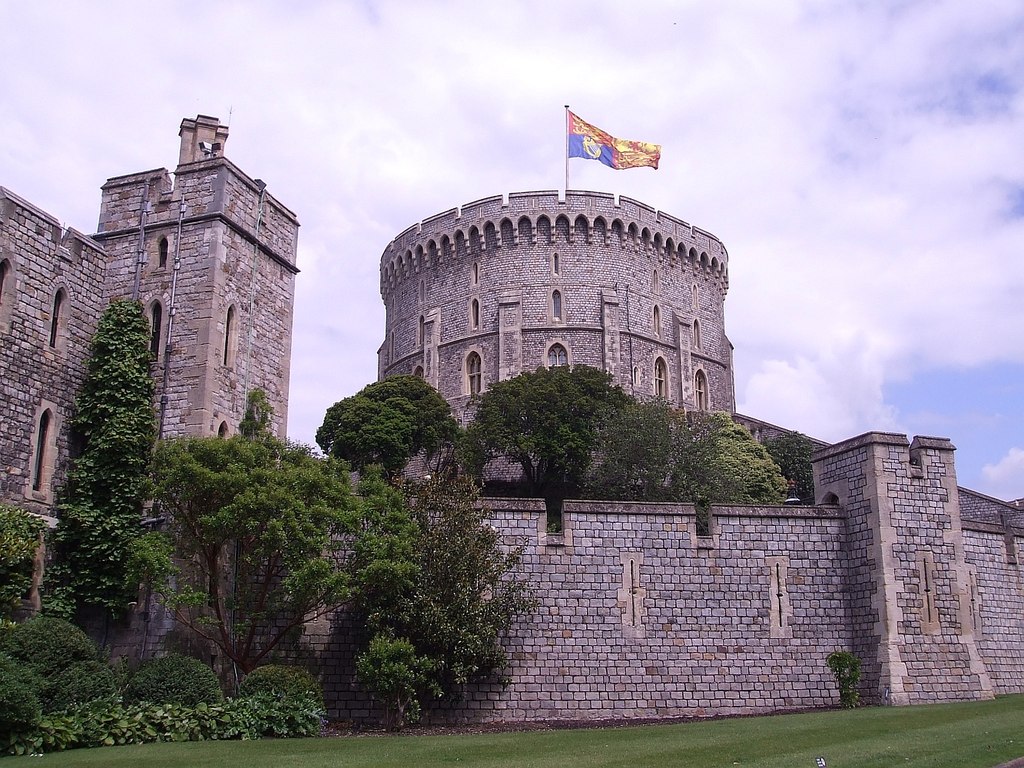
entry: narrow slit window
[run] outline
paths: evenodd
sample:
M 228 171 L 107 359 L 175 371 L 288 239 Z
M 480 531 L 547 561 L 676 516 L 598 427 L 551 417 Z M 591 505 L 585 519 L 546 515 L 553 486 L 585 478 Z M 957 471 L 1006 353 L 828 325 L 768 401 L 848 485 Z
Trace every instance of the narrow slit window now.
M 223 365 L 228 366 L 232 365 L 232 349 L 234 345 L 234 338 L 236 331 L 236 323 L 235 310 L 234 306 L 230 306 L 226 314 L 225 325 L 224 344 L 222 352 L 222 359 Z
M 661 315 L 659 306 L 655 305 L 653 308 L 653 332 L 656 337 L 661 337 Z
M 471 302 L 471 326 L 474 330 L 479 328 L 480 322 L 480 305 L 478 300 L 474 298 Z
M 155 302 L 152 307 L 150 320 L 151 326 L 150 351 L 154 358 L 159 357 L 161 346 L 162 320 L 162 306 L 159 302 Z
M 48 467 L 48 448 L 52 417 L 50 409 L 46 409 L 40 417 L 38 425 L 33 468 L 32 473 L 32 490 L 38 492 L 44 489 L 46 472 Z
M 158 249 L 158 267 L 162 269 L 167 266 L 168 255 L 169 247 L 167 237 L 162 237 L 159 242 Z
M 558 321 L 562 319 L 562 295 L 560 291 L 556 290 L 552 294 L 552 315 L 554 320 Z
M 3 306 L 6 300 L 6 292 L 8 285 L 8 280 L 11 270 L 8 260 L 2 260 L 0 263 L 0 306 Z
M 692 341 L 694 349 L 700 349 L 702 348 L 700 321 L 695 319 L 693 323 L 692 336 Z
M 61 317 L 66 298 L 64 290 L 60 288 L 54 296 L 52 308 L 48 343 L 51 348 L 55 348 L 57 345 L 61 321 Z
M 421 348 L 425 342 L 425 318 L 420 315 L 418 323 L 418 344 Z

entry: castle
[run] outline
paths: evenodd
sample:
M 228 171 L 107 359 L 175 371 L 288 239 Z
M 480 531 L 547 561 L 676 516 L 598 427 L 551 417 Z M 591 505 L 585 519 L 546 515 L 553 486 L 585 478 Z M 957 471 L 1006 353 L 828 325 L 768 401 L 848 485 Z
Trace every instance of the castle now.
M 60 226 L 57 219 L 0 186 L 0 413 L 0 502 L 23 506 L 54 521 L 55 490 L 64 483 L 72 450 L 69 423 L 86 370 L 90 342 L 100 316 L 112 298 L 139 298 L 151 326 L 160 435 L 232 435 L 243 416 L 247 391 L 263 389 L 275 411 L 274 431 L 284 436 L 286 427 L 298 220 L 294 214 L 269 194 L 263 181 L 251 178 L 223 156 L 229 130 L 214 118 L 200 116 L 181 122 L 179 162 L 173 177 L 163 168 L 109 179 L 103 186 L 97 232 L 90 236 Z
M 464 414 L 470 398 L 491 384 L 544 365 L 584 364 L 607 371 L 620 386 L 635 396 L 661 397 L 676 407 L 735 412 L 731 345 L 725 335 L 724 301 L 728 286 L 728 254 L 718 237 L 633 200 L 600 193 L 569 191 L 563 201 L 556 192 L 524 192 L 485 199 L 433 216 L 397 235 L 381 256 L 381 292 L 386 308 L 386 338 L 378 353 L 379 377 L 416 373 L 436 387 L 458 413 Z
M 1016 506 L 958 487 L 950 440 L 872 432 L 820 449 L 814 458 L 815 506 L 713 507 L 710 531 L 699 527 L 693 505 L 566 501 L 561 532 L 548 533 L 543 500 L 488 499 L 492 522 L 507 543 L 524 546 L 524 573 L 535 586 L 538 608 L 514 626 L 508 638 L 511 685 L 478 685 L 441 717 L 465 720 L 596 720 L 754 712 L 835 705 L 839 697 L 824 658 L 835 649 L 853 650 L 864 662 L 861 692 L 868 702 L 902 704 L 1024 693 L 1024 575 L 1019 553 L 1024 534 L 1024 515 Z M 241 417 L 246 390 L 266 390 L 282 434 L 286 416 L 297 223 L 296 216 L 222 156 L 228 129 L 201 115 L 180 125 L 181 151 L 173 182 L 165 169 L 111 179 L 104 185 L 98 232 L 90 237 L 70 230 L 9 191 L 0 189 L 0 369 L 4 397 L 0 441 L 0 499 L 52 516 L 53 492 L 66 473 L 69 449 L 68 423 L 97 318 L 111 297 L 138 295 L 152 324 L 160 420 L 164 436 L 231 434 Z M 732 352 L 723 323 L 729 255 L 715 236 L 635 201 L 590 192 L 529 192 L 482 200 L 428 219 L 398 235 L 381 256 L 381 292 L 388 312 L 378 374 L 415 373 L 435 385 L 464 419 L 471 396 L 498 381 L 538 366 L 584 363 L 603 369 L 636 396 L 658 396 L 686 409 L 735 411 Z M 332 717 L 358 720 L 374 717 L 374 704 L 355 682 L 351 617 L 342 611 L 305 627 L 302 642 L 314 653 Z M 736 417 L 765 437 L 779 428 L 749 418 Z

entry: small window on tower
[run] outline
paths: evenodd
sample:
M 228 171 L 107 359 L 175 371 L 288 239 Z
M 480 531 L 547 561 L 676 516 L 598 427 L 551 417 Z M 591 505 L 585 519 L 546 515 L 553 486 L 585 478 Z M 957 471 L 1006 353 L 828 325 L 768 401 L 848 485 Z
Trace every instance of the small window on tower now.
M 167 267 L 168 253 L 169 248 L 168 244 L 168 240 L 166 237 L 162 237 L 159 242 L 158 247 L 158 267 L 162 269 Z
M 548 366 L 551 367 L 566 366 L 568 362 L 567 350 L 560 344 L 555 344 L 548 350 Z
M 555 321 L 561 321 L 563 308 L 562 305 L 562 295 L 560 291 L 556 290 L 552 292 L 552 316 Z

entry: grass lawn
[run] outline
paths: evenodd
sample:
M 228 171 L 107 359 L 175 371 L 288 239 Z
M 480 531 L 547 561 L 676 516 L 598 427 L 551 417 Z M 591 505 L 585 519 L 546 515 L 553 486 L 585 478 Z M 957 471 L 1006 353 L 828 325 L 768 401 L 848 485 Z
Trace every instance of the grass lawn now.
M 142 766 L 146 768 L 321 768 L 340 766 L 347 768 L 445 766 L 521 766 L 528 768 L 672 766 L 676 768 L 715 766 L 754 768 L 814 768 L 816 756 L 824 756 L 829 768 L 911 766 L 915 767 L 988 768 L 1024 755 L 1024 694 L 982 702 L 891 708 L 877 708 L 634 727 L 471 735 L 419 736 L 376 736 L 272 741 L 159 744 L 72 751 L 35 757 L 4 758 L 1 767 Z

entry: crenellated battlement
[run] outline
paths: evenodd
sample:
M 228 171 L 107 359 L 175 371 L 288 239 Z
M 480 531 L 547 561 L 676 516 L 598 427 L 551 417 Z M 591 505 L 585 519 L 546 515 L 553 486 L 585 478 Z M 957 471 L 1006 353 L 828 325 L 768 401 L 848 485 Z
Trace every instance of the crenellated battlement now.
M 536 191 L 488 197 L 439 213 L 407 228 L 388 244 L 381 256 L 381 294 L 385 297 L 407 277 L 427 268 L 423 259 L 429 259 L 431 268 L 441 266 L 445 261 L 482 255 L 489 251 L 521 245 L 546 246 L 578 243 L 607 247 L 617 246 L 629 252 L 645 255 L 651 259 L 711 275 L 720 281 L 724 293 L 728 287 L 728 254 L 722 242 L 715 236 L 684 221 L 631 198 L 590 191 L 569 191 L 563 200 L 557 191 Z
M 71 227 L 64 227 L 55 217 L 22 198 L 8 189 L 0 186 L 0 228 L 9 229 L 18 229 L 25 233 L 31 233 L 39 244 L 48 243 L 50 248 L 58 255 L 66 260 L 77 261 L 84 257 L 92 258 L 102 253 L 102 245 L 91 237 Z

